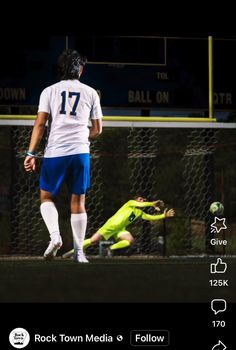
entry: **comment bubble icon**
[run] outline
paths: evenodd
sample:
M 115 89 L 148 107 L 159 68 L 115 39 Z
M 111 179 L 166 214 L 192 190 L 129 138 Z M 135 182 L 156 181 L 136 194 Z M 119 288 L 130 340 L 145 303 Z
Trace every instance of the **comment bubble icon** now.
M 226 310 L 227 306 L 227 304 L 225 300 L 223 299 L 213 299 L 211 302 L 211 308 L 215 315 L 216 315 L 221 312 L 224 312 Z

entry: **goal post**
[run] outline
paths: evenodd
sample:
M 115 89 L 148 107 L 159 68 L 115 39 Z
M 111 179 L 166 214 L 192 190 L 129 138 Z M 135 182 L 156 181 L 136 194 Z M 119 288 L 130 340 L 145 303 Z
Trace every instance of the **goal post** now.
M 118 115 L 114 116 L 104 116 L 103 118 L 103 122 L 107 123 L 108 122 L 113 122 L 111 123 L 117 122 L 119 123 L 124 121 L 127 122 L 142 122 L 147 123 L 147 127 L 151 122 L 188 122 L 196 122 L 209 123 L 216 122 L 216 118 L 202 117 L 178 117 L 178 120 L 176 117 L 170 116 L 151 116 L 147 117 L 143 116 L 121 116 Z M 15 121 L 23 121 L 27 120 L 30 121 L 34 121 L 36 118 L 36 116 L 30 115 L 0 115 L 0 120 L 2 121 L 6 121 L 6 125 L 10 124 L 11 119 L 15 125 L 16 124 L 18 123 Z M 2 122 L 2 125 L 4 125 L 4 122 Z
M 87 197 L 88 226 L 87 237 L 91 236 L 118 209 L 135 194 L 141 194 L 150 200 L 163 199 L 167 208 L 175 208 L 176 216 L 164 221 L 148 222 L 141 219 L 129 227 L 135 239 L 134 245 L 117 253 L 124 255 L 166 256 L 196 255 L 222 253 L 222 247 L 214 247 L 210 245 L 211 234 L 210 227 L 212 218 L 209 213 L 210 202 L 224 199 L 229 226 L 225 234 L 229 242 L 224 253 L 231 254 L 235 248 L 234 232 L 236 223 L 235 212 L 235 162 L 236 154 L 235 137 L 236 123 L 219 123 L 214 120 L 180 120 L 176 118 L 171 122 L 163 116 L 163 121 L 149 117 L 104 117 L 103 132 L 97 140 L 91 143 L 91 188 Z M 35 116 L 16 117 L 1 116 L 0 121 L 1 144 L 0 151 L 4 170 L 1 174 L 0 225 L 5 237 L 0 239 L 0 254 L 15 254 L 42 255 L 48 243 L 48 234 L 39 212 L 39 173 L 46 140 L 44 137 L 40 145 L 37 172 L 32 174 L 24 173 L 23 162 L 29 141 Z M 63 188 L 57 202 L 60 218 L 60 225 L 64 243 L 61 254 L 72 249 L 72 236 L 69 220 L 69 203 L 67 189 Z M 88 254 L 99 255 L 99 247 L 89 249 Z M 225 183 L 232 185 L 232 191 L 227 191 Z M 221 237 L 222 231 L 217 235 Z M 149 213 L 153 213 L 151 208 Z

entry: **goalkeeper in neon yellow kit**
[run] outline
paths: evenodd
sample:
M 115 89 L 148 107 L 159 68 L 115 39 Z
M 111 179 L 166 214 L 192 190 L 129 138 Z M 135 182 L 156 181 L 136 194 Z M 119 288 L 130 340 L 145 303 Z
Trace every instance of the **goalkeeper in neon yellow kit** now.
M 85 250 L 90 246 L 103 239 L 107 240 L 112 237 L 118 242 L 110 246 L 111 250 L 121 249 L 132 245 L 134 239 L 130 232 L 126 228 L 137 219 L 140 218 L 150 221 L 161 220 L 165 218 L 172 217 L 176 214 L 173 209 L 165 209 L 162 214 L 152 215 L 145 213 L 141 208 L 149 207 L 153 207 L 157 210 L 160 210 L 159 206 L 163 206 L 165 204 L 160 200 L 148 202 L 142 197 L 134 197 L 136 198 L 127 202 L 109 219 L 106 222 L 92 237 L 85 240 L 84 239 L 83 248 Z

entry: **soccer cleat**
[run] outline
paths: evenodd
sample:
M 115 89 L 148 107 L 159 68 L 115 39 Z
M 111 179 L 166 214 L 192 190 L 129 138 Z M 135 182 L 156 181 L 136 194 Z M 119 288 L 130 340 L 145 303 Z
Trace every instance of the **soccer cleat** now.
M 75 251 L 74 257 L 74 261 L 80 263 L 89 263 L 89 262 L 85 256 L 83 251 L 78 249 L 78 250 Z
M 44 253 L 44 257 L 46 260 L 50 260 L 54 258 L 56 256 L 57 252 L 61 247 L 62 245 L 62 240 L 60 235 L 57 239 L 54 239 L 50 241 L 48 247 Z

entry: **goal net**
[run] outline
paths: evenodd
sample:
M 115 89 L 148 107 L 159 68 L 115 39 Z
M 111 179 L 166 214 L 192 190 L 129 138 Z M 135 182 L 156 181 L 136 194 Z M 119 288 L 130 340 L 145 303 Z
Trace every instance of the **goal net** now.
M 175 208 L 176 217 L 154 222 L 139 220 L 128 228 L 135 239 L 133 247 L 117 251 L 117 255 L 173 256 L 215 254 L 234 254 L 236 246 L 235 238 L 236 224 L 235 206 L 236 190 L 235 180 L 236 170 L 235 160 L 236 156 L 235 125 L 214 123 L 166 123 L 113 122 L 104 122 L 103 134 L 91 144 L 91 188 L 88 194 L 86 204 L 88 216 L 88 224 L 86 238 L 90 236 L 127 201 L 137 194 L 151 200 L 163 199 L 166 208 Z M 24 171 L 23 162 L 31 135 L 33 121 L 1 121 L 0 132 L 0 154 L 2 161 L 0 192 L 0 254 L 13 254 L 42 255 L 48 244 L 49 236 L 39 211 L 39 176 L 46 135 L 40 145 L 37 172 L 28 174 Z M 70 225 L 69 199 L 67 188 L 64 186 L 56 201 L 60 217 L 60 226 L 64 244 L 59 254 L 64 253 L 72 248 L 72 235 Z M 209 212 L 210 203 L 217 200 L 224 202 L 227 229 L 217 229 L 214 233 L 211 226 L 215 219 Z M 98 247 L 88 249 L 88 255 L 105 255 L 107 245 L 103 242 Z M 212 239 L 227 239 L 227 246 L 215 245 Z M 153 208 L 145 211 L 154 215 Z

